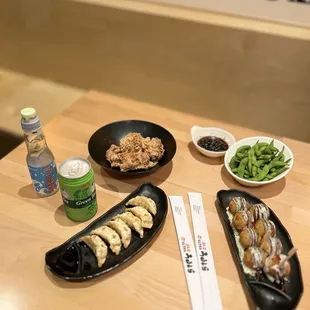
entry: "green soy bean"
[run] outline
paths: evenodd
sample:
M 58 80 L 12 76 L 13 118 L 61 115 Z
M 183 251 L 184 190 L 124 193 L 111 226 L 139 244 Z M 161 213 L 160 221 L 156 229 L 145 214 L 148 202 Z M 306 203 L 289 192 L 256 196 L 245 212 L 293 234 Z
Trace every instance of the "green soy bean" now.
M 290 158 L 284 162 L 287 164 L 289 164 L 292 158 Z
M 242 159 L 238 168 L 238 176 L 242 178 L 244 176 L 245 168 L 247 164 L 249 159 L 247 158 L 249 157 L 246 157 Z
M 232 168 L 232 170 L 231 168 L 232 172 L 236 174 L 238 172 L 238 168 Z
M 247 169 L 249 172 L 250 174 L 252 170 L 252 159 L 253 158 L 249 157 L 247 167 L 249 169 Z
M 264 179 L 269 180 L 273 179 L 275 177 L 271 176 L 271 174 L 268 174 Z
M 248 170 L 250 174 L 252 170 L 252 157 L 254 153 L 254 149 L 253 148 L 249 150 L 248 155 L 249 160 L 248 161 Z
M 252 176 L 255 177 L 257 172 L 257 166 L 253 165 L 252 166 Z
M 245 146 L 242 146 L 238 148 L 236 153 L 242 153 L 246 150 L 248 150 L 252 148 L 248 145 L 243 145 Z
M 255 155 L 254 153 L 252 156 L 252 165 L 256 166 L 257 167 L 258 167 L 258 163 Z
M 280 159 L 282 156 L 284 152 L 284 145 L 281 151 L 282 152 L 279 152 L 277 156 L 275 157 L 280 160 Z
M 285 160 L 285 156 L 286 155 L 282 154 L 279 159 L 279 161 L 280 161 L 284 162 Z
M 266 155 L 263 155 L 259 156 L 259 159 L 269 160 L 272 159 L 272 155 L 264 154 Z
M 266 154 L 271 155 L 274 153 L 271 151 L 269 146 L 267 146 L 262 152 L 262 154 Z
M 279 160 L 273 160 L 270 164 L 270 168 L 278 167 L 282 167 L 288 165 L 284 162 Z
M 236 158 L 234 155 L 231 159 L 229 164 L 231 169 L 237 168 L 238 166 L 238 161 L 237 163 Z
M 269 147 L 272 152 L 278 152 L 278 150 L 274 145 L 274 139 L 270 142 Z
M 263 159 L 259 159 L 261 160 L 257 160 L 257 167 L 259 167 L 265 164 L 265 160 Z
M 238 153 L 237 151 L 236 156 L 239 160 L 242 160 L 245 156 L 243 153 L 239 152 Z
M 261 152 L 258 148 L 255 152 L 255 154 L 257 157 L 261 156 L 262 153 Z
M 265 146 L 269 146 L 270 145 L 266 142 L 260 142 L 258 143 L 259 147 Z
M 278 169 L 274 172 L 269 175 L 273 177 L 273 178 L 281 174 L 287 170 L 289 168 L 287 167 L 283 167 L 279 169 Z
M 254 151 L 256 152 L 259 148 L 259 139 L 253 147 Z
M 260 181 L 264 179 L 267 175 L 268 174 L 270 169 L 269 165 L 265 165 L 261 172 L 254 178 L 256 181 Z

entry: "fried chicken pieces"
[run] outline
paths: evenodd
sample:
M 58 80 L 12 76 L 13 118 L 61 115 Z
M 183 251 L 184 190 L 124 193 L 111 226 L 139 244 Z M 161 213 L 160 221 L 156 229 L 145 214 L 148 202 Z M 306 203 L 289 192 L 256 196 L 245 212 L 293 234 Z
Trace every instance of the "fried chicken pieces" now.
M 163 156 L 165 150 L 163 144 L 159 138 L 143 138 L 140 133 L 130 133 L 120 140 L 120 146 L 112 144 L 106 153 L 106 159 L 110 162 L 112 167 L 119 167 L 122 172 L 125 172 L 130 170 L 147 169 L 154 167 Z

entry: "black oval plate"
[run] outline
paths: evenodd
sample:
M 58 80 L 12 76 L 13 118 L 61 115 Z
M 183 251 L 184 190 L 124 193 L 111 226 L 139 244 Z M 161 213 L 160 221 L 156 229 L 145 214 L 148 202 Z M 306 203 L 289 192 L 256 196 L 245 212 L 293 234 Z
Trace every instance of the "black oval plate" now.
M 101 165 L 104 169 L 111 173 L 118 174 L 124 176 L 128 176 L 145 175 L 153 172 L 159 168 L 164 166 L 170 162 L 174 156 L 177 148 L 175 139 L 171 133 L 164 128 L 156 124 L 150 122 L 139 120 L 125 120 L 108 124 L 97 130 L 91 137 L 88 143 L 89 154 L 97 164 Z M 119 145 L 121 139 L 131 132 L 135 132 L 139 133 L 144 137 L 157 137 L 161 139 L 165 149 L 164 156 L 159 161 L 157 165 L 152 168 L 147 170 L 143 169 L 124 172 L 121 172 L 119 168 L 112 168 L 109 161 L 106 158 L 106 151 L 110 148 L 111 144 Z
M 45 261 L 48 269 L 57 276 L 63 279 L 73 281 L 79 281 L 93 278 L 111 271 L 120 266 L 132 258 L 150 242 L 160 230 L 164 223 L 167 214 L 168 206 L 166 194 L 159 188 L 149 183 L 145 183 L 129 195 L 121 202 L 112 208 L 80 232 L 75 235 L 61 245 L 47 252 L 45 257 Z M 126 202 L 137 195 L 149 197 L 154 200 L 157 206 L 157 213 L 153 218 L 153 227 L 150 229 L 144 229 L 144 237 L 140 238 L 136 232 L 132 231 L 132 237 L 130 245 L 127 249 L 122 248 L 119 255 L 113 254 L 109 249 L 106 261 L 101 268 L 98 267 L 96 257 L 92 252 L 83 242 L 79 241 L 80 237 L 87 235 L 94 229 L 101 226 L 110 220 L 116 215 L 124 211 Z
M 246 192 L 238 190 L 222 190 L 217 193 L 217 205 L 221 220 L 228 236 L 237 262 L 241 272 L 243 280 L 248 289 L 253 300 L 256 305 L 256 309 L 267 310 L 282 310 L 295 309 L 297 306 L 303 293 L 303 284 L 300 264 L 296 253 L 290 260 L 291 268 L 291 273 L 289 277 L 289 281 L 285 285 L 285 292 L 283 292 L 279 289 L 263 275 L 259 281 L 249 279 L 247 275 L 243 271 L 233 231 L 226 213 L 226 208 L 233 197 L 244 197 L 250 204 L 263 203 L 260 199 Z M 277 236 L 281 241 L 283 245 L 283 253 L 287 253 L 293 246 L 291 239 L 287 231 L 273 211 L 269 207 L 270 211 L 270 218 L 275 224 L 277 231 Z

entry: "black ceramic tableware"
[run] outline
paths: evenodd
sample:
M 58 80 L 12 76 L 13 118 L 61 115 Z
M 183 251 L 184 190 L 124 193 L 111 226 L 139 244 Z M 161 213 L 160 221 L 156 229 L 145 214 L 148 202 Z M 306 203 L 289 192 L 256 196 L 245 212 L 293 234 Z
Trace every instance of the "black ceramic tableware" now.
M 47 267 L 53 274 L 63 279 L 71 281 L 80 281 L 90 279 L 106 273 L 115 269 L 123 264 L 132 258 L 150 242 L 160 230 L 164 223 L 167 214 L 168 206 L 166 194 L 159 188 L 149 183 L 145 183 L 129 195 L 121 202 L 107 211 L 107 212 L 93 222 L 88 226 L 61 245 L 47 252 L 45 259 Z M 153 227 L 150 229 L 144 229 L 144 237 L 142 238 L 132 229 L 132 239 L 127 249 L 122 247 L 120 254 L 116 255 L 109 250 L 106 261 L 101 268 L 98 267 L 96 258 L 92 251 L 80 240 L 81 237 L 87 235 L 93 230 L 112 219 L 116 215 L 124 212 L 126 202 L 139 195 L 148 197 L 154 200 L 157 206 L 157 213 L 153 218 Z
M 297 306 L 303 293 L 303 285 L 301 269 L 297 254 L 296 254 L 290 259 L 291 269 L 291 273 L 289 277 L 289 281 L 281 289 L 267 279 L 267 277 L 263 274 L 259 280 L 252 280 L 243 271 L 233 230 L 231 226 L 227 215 L 225 211 L 233 197 L 244 197 L 250 204 L 263 203 L 260 199 L 246 192 L 238 190 L 222 190 L 217 193 L 217 206 L 219 214 L 227 235 L 230 242 L 231 248 L 240 271 L 241 277 L 251 296 L 256 306 L 256 309 L 265 310 L 282 310 L 295 309 Z M 294 246 L 287 231 L 273 211 L 269 207 L 270 211 L 270 220 L 273 221 L 276 227 L 277 237 L 281 240 L 283 247 L 283 253 L 286 254 Z
M 164 128 L 156 124 L 150 122 L 139 120 L 125 120 L 108 124 L 97 130 L 90 138 L 88 145 L 89 154 L 97 164 L 101 165 L 104 169 L 111 173 L 127 176 L 145 175 L 153 172 L 159 168 L 164 166 L 170 162 L 176 153 L 176 142 L 171 133 Z M 112 168 L 109 162 L 106 158 L 106 151 L 110 148 L 111 144 L 119 145 L 121 139 L 132 132 L 140 133 L 144 137 L 155 137 L 160 138 L 164 146 L 165 152 L 163 157 L 159 161 L 157 165 L 150 169 L 143 169 L 124 172 L 121 172 L 119 168 Z

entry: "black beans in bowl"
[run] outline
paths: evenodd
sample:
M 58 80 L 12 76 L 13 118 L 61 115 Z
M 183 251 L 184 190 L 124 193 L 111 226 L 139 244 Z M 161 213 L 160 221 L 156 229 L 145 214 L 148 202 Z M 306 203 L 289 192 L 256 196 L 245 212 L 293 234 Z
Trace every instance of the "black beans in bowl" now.
M 207 136 L 199 139 L 197 143 L 200 147 L 206 150 L 216 152 L 220 152 L 227 151 L 229 147 L 228 143 L 223 139 L 215 136 Z

